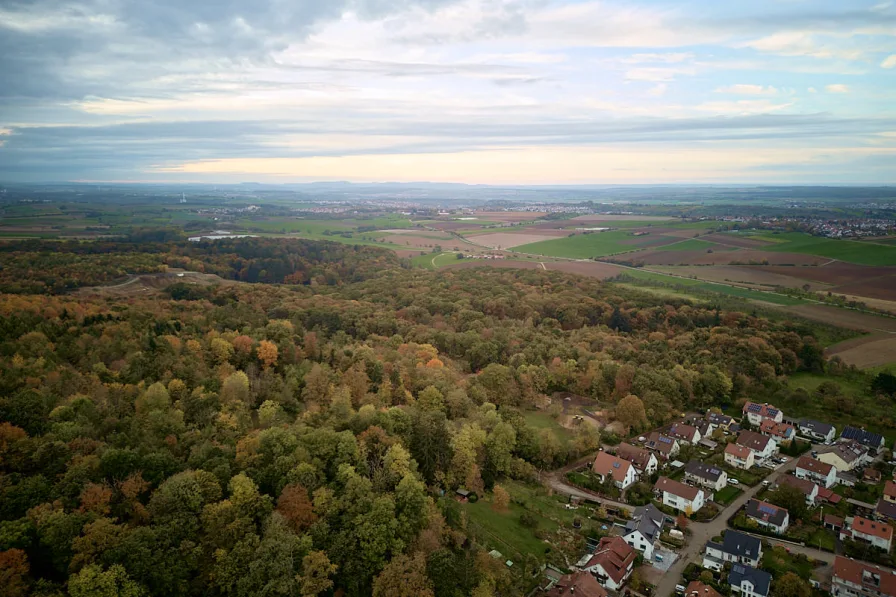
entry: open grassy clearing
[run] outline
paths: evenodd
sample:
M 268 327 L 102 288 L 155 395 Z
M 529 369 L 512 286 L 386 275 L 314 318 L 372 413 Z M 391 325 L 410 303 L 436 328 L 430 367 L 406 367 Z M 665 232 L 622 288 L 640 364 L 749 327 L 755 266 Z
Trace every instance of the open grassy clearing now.
M 768 251 L 798 253 L 821 256 L 853 263 L 878 266 L 891 265 L 896 265 L 896 246 L 855 241 L 830 239 L 801 233 L 784 233 L 760 236 L 764 240 L 771 240 L 773 244 L 764 249 Z
M 539 430 L 548 429 L 553 431 L 555 437 L 563 443 L 573 438 L 573 432 L 563 426 L 555 419 L 546 413 L 534 411 L 528 411 L 523 414 L 523 416 L 529 426 L 533 427 Z

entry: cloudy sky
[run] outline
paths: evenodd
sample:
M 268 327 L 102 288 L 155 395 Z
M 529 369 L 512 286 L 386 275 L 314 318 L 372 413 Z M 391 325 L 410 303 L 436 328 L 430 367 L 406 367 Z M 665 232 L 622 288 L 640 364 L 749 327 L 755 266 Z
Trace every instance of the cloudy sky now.
M 645 1 L 639 0 L 0 0 L 0 181 L 215 181 L 429 180 L 480 183 L 632 183 L 663 182 L 896 183 L 896 3 L 858 0 Z

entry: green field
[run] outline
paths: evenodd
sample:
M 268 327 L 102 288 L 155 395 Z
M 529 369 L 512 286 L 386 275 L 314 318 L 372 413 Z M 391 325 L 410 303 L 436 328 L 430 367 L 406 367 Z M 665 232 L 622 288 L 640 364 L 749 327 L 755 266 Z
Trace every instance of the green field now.
M 743 493 L 742 490 L 734 486 L 729 485 L 715 493 L 715 497 L 714 501 L 720 504 L 727 505 L 734 501 L 737 497 Z
M 805 304 L 804 300 L 784 295 L 764 292 L 689 279 L 665 275 L 641 270 L 629 269 L 624 273 L 635 279 L 667 285 L 680 292 L 685 292 L 689 289 L 705 292 L 709 292 L 746 299 L 762 301 L 782 305 L 796 305 Z
M 562 442 L 572 439 L 573 432 L 560 425 L 555 419 L 546 413 L 538 411 L 528 411 L 523 414 L 525 420 L 528 425 L 538 430 L 547 429 L 552 430 L 556 438 Z
M 704 251 L 711 250 L 716 251 L 725 249 L 725 247 L 721 247 L 717 243 L 713 243 L 697 239 L 689 239 L 683 241 L 657 247 L 655 250 L 664 251 Z
M 586 234 L 577 234 L 573 236 L 526 244 L 514 248 L 515 252 L 537 254 L 555 257 L 562 257 L 578 259 L 587 259 L 640 249 L 635 245 L 622 245 L 620 241 L 633 239 L 631 233 L 619 230 Z
M 846 240 L 839 240 L 813 236 L 801 233 L 784 233 L 759 236 L 764 240 L 768 240 L 775 243 L 761 249 L 766 251 L 799 253 L 820 256 L 863 265 L 878 266 L 896 265 L 896 246 Z

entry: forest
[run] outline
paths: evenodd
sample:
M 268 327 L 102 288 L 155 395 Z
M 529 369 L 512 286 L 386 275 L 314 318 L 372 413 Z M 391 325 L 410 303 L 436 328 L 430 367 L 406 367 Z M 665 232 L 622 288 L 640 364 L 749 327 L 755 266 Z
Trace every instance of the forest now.
M 252 238 L 191 242 L 174 232 L 161 234 L 137 230 L 123 240 L 82 242 L 29 240 L 0 242 L 0 292 L 20 294 L 63 293 L 77 288 L 102 284 L 125 278 L 129 274 L 162 272 L 169 268 L 178 268 L 217 275 L 226 279 L 255 283 L 321 284 L 330 285 L 363 280 L 380 270 L 400 266 L 400 260 L 391 252 L 369 247 L 295 239 Z
M 535 557 L 512 570 L 488 555 L 452 494 L 458 488 L 498 494 L 503 481 L 535 482 L 538 474 L 596 450 L 602 438 L 593 426 L 582 425 L 565 441 L 528 423 L 523 413 L 549 407 L 554 392 L 571 392 L 610 410 L 633 432 L 668 421 L 683 410 L 718 407 L 786 390 L 785 377 L 798 372 L 837 376 L 845 367 L 825 361 L 817 332 L 810 326 L 673 298 L 664 299 L 581 276 L 534 270 L 410 271 L 386 250 L 319 242 L 248 239 L 209 243 L 173 241 L 82 244 L 57 252 L 38 242 L 5 247 L 0 300 L 0 582 L 9 596 L 271 595 L 486 596 L 525 594 L 540 563 Z M 104 257 L 130 273 L 141 264 L 195 269 L 247 283 L 212 286 L 195 293 L 182 284 L 163 293 L 125 298 L 65 295 L 67 275 L 77 287 L 106 280 Z M 892 430 L 895 421 L 884 415 L 879 424 Z

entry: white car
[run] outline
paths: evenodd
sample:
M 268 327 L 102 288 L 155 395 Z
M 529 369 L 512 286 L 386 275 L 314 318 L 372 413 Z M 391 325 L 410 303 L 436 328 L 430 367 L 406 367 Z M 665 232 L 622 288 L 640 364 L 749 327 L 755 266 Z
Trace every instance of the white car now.
M 734 485 L 739 485 L 739 480 L 734 478 L 729 478 L 728 481 L 729 484 Z

